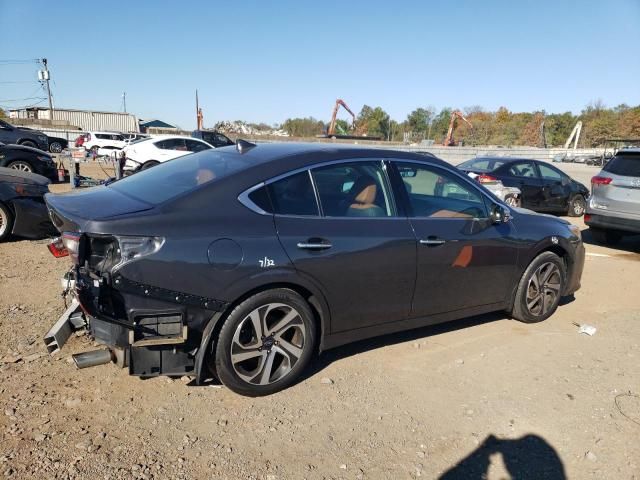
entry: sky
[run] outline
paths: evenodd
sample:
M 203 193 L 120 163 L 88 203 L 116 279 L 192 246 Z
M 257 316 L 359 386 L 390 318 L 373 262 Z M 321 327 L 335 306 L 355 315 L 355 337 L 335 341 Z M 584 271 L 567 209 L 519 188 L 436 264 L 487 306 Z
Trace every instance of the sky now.
M 269 1 L 124 1 L 78 2 L 67 0 L 0 0 L 0 108 L 21 107 L 42 101 L 43 92 L 36 80 L 39 66 L 31 59 L 48 58 L 54 107 L 122 111 L 122 92 L 126 92 L 126 110 L 144 119 L 158 118 L 187 129 L 195 128 L 195 92 L 198 88 L 206 128 L 221 120 L 279 123 L 290 117 L 314 117 L 328 122 L 336 98 L 343 98 L 356 113 L 365 105 L 380 106 L 400 122 L 416 107 L 461 108 L 479 106 L 492 111 L 503 105 L 512 111 L 580 112 L 588 103 L 600 100 L 607 106 L 640 104 L 640 0 L 575 1 L 565 0 L 509 1 L 494 0 L 342 1 L 273 0 Z

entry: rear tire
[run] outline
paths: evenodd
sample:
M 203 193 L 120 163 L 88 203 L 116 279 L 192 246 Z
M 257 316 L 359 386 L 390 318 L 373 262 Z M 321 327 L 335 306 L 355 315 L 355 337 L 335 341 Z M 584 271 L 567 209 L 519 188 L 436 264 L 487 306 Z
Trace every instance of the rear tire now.
M 316 341 L 316 331 L 313 313 L 308 303 L 295 291 L 288 289 L 272 289 L 253 295 L 235 307 L 226 319 L 220 331 L 215 349 L 215 370 L 218 377 L 223 384 L 238 394 L 253 397 L 268 395 L 287 388 L 297 381 L 308 364 L 313 354 Z
M 31 173 L 35 172 L 31 164 L 25 161 L 21 160 L 17 160 L 8 164 L 7 167 L 13 169 L 18 170 L 24 172 Z
M 515 207 L 520 207 L 521 203 L 520 199 L 516 196 L 512 194 L 508 194 L 507 196 L 506 194 L 504 201 L 508 206 Z
M 565 266 L 561 258 L 553 252 L 543 252 L 534 259 L 527 268 L 522 276 L 517 289 L 511 314 L 513 318 L 525 323 L 537 323 L 545 320 L 555 313 L 564 289 L 566 281 L 566 275 Z
M 614 231 L 606 230 L 590 227 L 589 230 L 593 240 L 597 243 L 605 245 L 614 245 L 620 242 L 622 238 L 622 234 Z
M 13 226 L 14 220 L 13 215 L 11 211 L 8 207 L 1 203 L 0 204 L 0 243 L 10 238 Z
M 568 215 L 572 217 L 580 217 L 584 215 L 586 208 L 586 200 L 584 196 L 580 194 L 577 194 L 571 198 L 569 202 L 568 209 Z

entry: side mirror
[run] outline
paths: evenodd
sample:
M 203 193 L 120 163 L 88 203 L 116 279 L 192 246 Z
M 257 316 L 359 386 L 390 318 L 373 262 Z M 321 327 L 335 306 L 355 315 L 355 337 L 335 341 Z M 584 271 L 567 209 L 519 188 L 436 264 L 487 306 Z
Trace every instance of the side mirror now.
M 490 219 L 493 224 L 499 224 L 506 223 L 510 221 L 511 217 L 510 211 L 505 207 L 501 205 L 493 204 L 491 208 Z

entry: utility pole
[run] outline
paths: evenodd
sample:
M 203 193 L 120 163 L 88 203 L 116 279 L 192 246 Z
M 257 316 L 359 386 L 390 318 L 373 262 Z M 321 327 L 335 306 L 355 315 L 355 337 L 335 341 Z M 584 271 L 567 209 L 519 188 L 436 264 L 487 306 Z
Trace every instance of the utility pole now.
M 123 107 L 124 113 L 127 113 L 126 102 L 126 92 L 123 92 L 123 96 L 122 94 L 123 100 Z
M 50 75 L 48 69 L 48 63 L 46 58 L 42 58 L 42 63 L 44 67 L 43 71 L 39 73 L 42 81 L 45 81 L 47 90 L 49 107 L 50 113 L 50 120 L 53 121 L 53 109 L 51 93 L 50 88 Z

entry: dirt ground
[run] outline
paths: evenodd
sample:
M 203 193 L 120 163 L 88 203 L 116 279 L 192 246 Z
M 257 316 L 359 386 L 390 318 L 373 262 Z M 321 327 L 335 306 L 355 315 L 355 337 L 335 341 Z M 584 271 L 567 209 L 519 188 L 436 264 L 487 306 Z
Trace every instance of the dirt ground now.
M 73 336 L 59 355 L 48 357 L 41 338 L 63 311 L 59 279 L 68 267 L 68 259 L 54 259 L 46 249 L 46 241 L 11 241 L 0 246 L 0 473 L 8 478 L 48 478 L 117 479 L 132 478 L 321 479 L 390 478 L 501 479 L 505 478 L 640 479 L 640 297 L 637 285 L 640 272 L 640 239 L 628 239 L 615 249 L 592 245 L 588 232 L 585 236 L 587 255 L 582 289 L 564 303 L 553 317 L 541 324 L 524 325 L 498 313 L 366 341 L 327 352 L 316 361 L 303 381 L 283 392 L 262 399 L 243 398 L 221 387 L 195 387 L 179 379 L 158 378 L 144 381 L 111 364 L 78 371 L 70 362 L 70 355 L 93 348 L 87 336 Z M 594 336 L 579 334 L 574 322 L 598 327 Z M 597 171 L 574 165 L 576 175 L 591 176 Z

